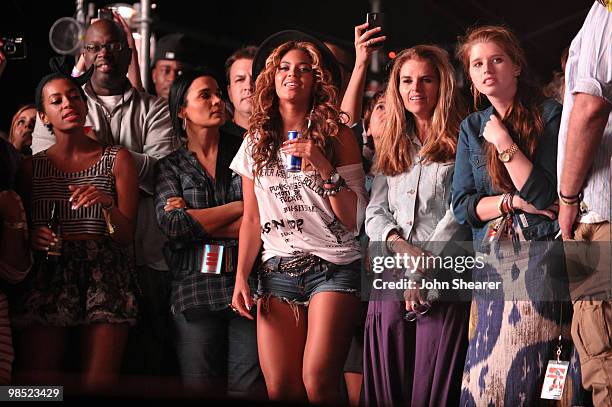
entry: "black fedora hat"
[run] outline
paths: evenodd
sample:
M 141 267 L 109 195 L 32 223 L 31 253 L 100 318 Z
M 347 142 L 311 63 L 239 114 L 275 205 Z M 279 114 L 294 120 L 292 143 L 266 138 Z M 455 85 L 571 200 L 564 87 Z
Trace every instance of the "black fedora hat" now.
M 319 51 L 321 55 L 323 67 L 331 73 L 333 84 L 339 88 L 342 82 L 340 67 L 335 57 L 329 48 L 320 40 L 308 34 L 295 30 L 286 30 L 275 33 L 264 40 L 259 47 L 252 64 L 252 77 L 255 81 L 259 74 L 265 67 L 266 60 L 273 50 L 284 43 L 292 41 L 312 43 Z

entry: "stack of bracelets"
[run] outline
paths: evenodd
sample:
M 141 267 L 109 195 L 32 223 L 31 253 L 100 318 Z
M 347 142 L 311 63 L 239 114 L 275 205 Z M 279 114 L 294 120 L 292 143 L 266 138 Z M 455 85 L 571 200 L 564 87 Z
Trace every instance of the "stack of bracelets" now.
M 334 196 L 343 189 L 346 188 L 348 189 L 346 182 L 338 173 L 335 167 L 330 174 L 330 178 L 323 181 L 323 192 L 321 195 L 325 197 Z
M 392 235 L 391 235 L 386 242 L 386 246 L 389 251 L 395 253 L 396 253 L 394 246 L 398 241 L 402 239 L 402 236 L 398 234 L 400 233 L 396 233 Z
M 514 193 L 506 193 L 501 196 L 501 197 L 498 204 L 498 208 L 500 215 L 513 214 L 514 214 L 514 208 L 512 202 L 513 201 Z

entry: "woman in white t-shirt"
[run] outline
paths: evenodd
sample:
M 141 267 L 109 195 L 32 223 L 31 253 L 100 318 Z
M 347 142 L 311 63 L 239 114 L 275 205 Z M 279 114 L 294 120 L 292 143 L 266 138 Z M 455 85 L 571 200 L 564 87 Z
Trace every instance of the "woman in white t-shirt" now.
M 232 307 L 244 317 L 252 318 L 248 311 L 254 305 L 247 278 L 263 244 L 262 264 L 259 271 L 257 331 L 260 361 L 270 399 L 330 404 L 339 403 L 339 381 L 353 331 L 359 315 L 360 265 L 361 253 L 357 237 L 367 201 L 360 152 L 354 136 L 342 123 L 337 104 L 338 67 L 329 50 L 317 40 L 302 33 L 292 31 L 275 34 L 262 44 L 254 61 L 254 75 L 257 79 L 249 131 L 230 167 L 242 176 L 244 212 L 239 238 L 239 258 Z M 302 157 L 302 171 L 286 172 L 284 162 L 287 155 Z M 301 131 L 301 139 L 288 141 L 287 133 L 292 130 Z

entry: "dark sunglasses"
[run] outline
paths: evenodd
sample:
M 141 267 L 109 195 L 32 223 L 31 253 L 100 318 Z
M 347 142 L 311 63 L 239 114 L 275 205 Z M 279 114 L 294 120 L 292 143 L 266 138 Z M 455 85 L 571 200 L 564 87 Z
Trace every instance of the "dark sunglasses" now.
M 405 313 L 404 319 L 409 322 L 415 322 L 418 317 L 423 316 L 428 313 L 428 312 L 431 308 L 431 303 L 428 301 L 425 302 L 416 306 L 414 311 L 409 311 Z

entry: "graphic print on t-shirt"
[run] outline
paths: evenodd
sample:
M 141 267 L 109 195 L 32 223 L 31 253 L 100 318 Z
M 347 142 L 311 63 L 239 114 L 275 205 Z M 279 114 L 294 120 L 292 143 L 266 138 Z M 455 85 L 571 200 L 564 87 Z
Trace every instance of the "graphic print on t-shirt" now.
M 254 164 L 249 143 L 245 140 L 230 167 L 236 172 L 253 180 L 259 212 L 261 235 L 264 250 L 262 260 L 264 261 L 274 256 L 300 255 L 306 253 L 315 255 L 337 264 L 348 264 L 360 258 L 360 248 L 354 233 L 345 228 L 334 215 L 329 198 L 323 196 L 323 181 L 320 175 L 313 171 L 285 172 L 283 156 L 280 151 L 275 161 L 267 165 L 257 177 L 253 175 Z

